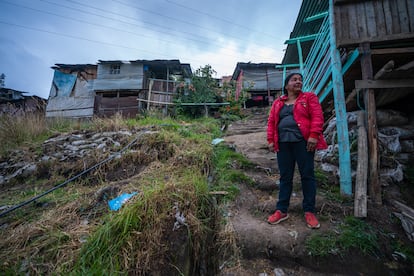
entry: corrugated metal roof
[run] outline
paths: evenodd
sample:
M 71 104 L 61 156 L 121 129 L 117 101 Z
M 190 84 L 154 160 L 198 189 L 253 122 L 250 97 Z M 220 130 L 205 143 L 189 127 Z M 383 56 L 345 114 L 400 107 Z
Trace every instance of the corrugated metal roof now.
M 132 60 L 128 61 L 116 60 L 98 60 L 98 64 L 114 64 L 137 63 L 149 66 L 152 70 L 156 71 L 160 71 L 166 69 L 164 68 L 168 68 L 172 74 L 180 74 L 182 73 L 185 78 L 187 78 L 191 77 L 192 73 L 191 67 L 190 64 L 186 63 L 181 63 L 179 59 L 167 60 L 158 59 L 154 60 Z
M 328 11 L 329 5 L 329 0 L 303 0 L 296 22 L 292 31 L 289 39 L 293 39 L 307 36 L 312 35 L 318 33 L 323 20 L 323 18 L 316 19 L 311 21 L 306 21 L 306 19 L 320 14 Z M 282 64 L 295 64 L 299 63 L 298 52 L 296 43 L 288 44 Z M 303 55 L 303 60 L 305 60 L 307 56 L 314 41 L 310 39 L 310 41 L 301 42 L 301 46 Z
M 252 69 L 275 69 L 276 66 L 281 64 L 277 63 L 253 63 L 247 62 L 249 63 L 238 62 L 232 76 L 233 81 L 234 80 L 236 80 L 241 70 Z
M 50 67 L 55 70 L 58 69 L 64 69 L 79 70 L 90 67 L 97 67 L 97 65 L 95 64 L 55 64 L 55 66 Z

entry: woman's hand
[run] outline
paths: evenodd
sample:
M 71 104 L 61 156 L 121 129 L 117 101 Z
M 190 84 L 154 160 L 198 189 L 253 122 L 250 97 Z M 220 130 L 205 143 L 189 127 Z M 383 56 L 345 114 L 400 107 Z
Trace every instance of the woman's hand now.
M 315 151 L 316 145 L 318 141 L 316 138 L 309 137 L 308 141 L 307 142 L 307 151 Z
M 274 143 L 270 143 L 269 145 L 268 143 L 268 150 L 272 152 L 274 152 Z

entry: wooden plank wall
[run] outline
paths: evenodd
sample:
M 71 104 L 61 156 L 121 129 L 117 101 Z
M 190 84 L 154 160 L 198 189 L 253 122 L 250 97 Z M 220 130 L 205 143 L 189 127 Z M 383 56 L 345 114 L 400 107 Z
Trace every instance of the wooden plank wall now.
M 175 93 L 175 82 L 171 81 L 155 79 L 154 78 L 153 83 L 151 90 L 150 97 L 151 104 L 149 105 L 154 106 L 159 106 L 161 107 L 166 105 L 164 104 L 171 104 L 173 101 Z
M 367 42 L 372 43 L 384 41 L 408 39 L 414 39 L 414 0 L 375 0 L 353 1 L 337 0 L 334 7 L 335 25 L 338 47 L 356 45 L 362 42 Z
M 96 95 L 95 100 L 95 115 L 106 117 L 112 116 L 117 113 L 122 113 L 123 116 L 129 117 L 133 117 L 138 113 L 138 109 L 137 96 L 119 97 L 103 97 L 100 95 Z

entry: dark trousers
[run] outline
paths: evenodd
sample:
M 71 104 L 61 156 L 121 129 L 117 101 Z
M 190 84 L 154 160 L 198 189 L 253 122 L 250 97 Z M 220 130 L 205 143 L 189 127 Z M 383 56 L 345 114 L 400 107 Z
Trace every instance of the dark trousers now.
M 295 163 L 297 163 L 301 178 L 303 198 L 302 205 L 304 212 L 315 212 L 316 183 L 314 173 L 314 152 L 308 152 L 306 149 L 306 141 L 297 142 L 283 142 L 279 143 L 279 152 L 277 153 L 277 157 L 280 174 L 280 184 L 279 199 L 275 208 L 286 214 L 288 209 L 293 186 L 293 179 L 295 168 Z

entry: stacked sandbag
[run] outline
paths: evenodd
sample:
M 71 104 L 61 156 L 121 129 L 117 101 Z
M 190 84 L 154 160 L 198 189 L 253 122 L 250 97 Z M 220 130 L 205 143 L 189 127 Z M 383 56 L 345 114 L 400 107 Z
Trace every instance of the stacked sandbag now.
M 383 186 L 395 183 L 401 183 L 404 179 L 404 170 L 414 166 L 414 127 L 413 120 L 410 120 L 406 114 L 393 110 L 377 110 L 378 140 L 380 163 L 380 180 Z M 337 140 L 336 121 L 334 117 L 329 123 L 324 132 L 325 137 L 329 146 L 327 150 L 319 151 L 316 155 L 316 160 L 320 162 L 320 166 L 322 170 L 332 173 L 339 178 L 339 157 Z M 347 113 L 348 130 L 351 155 L 351 167 L 353 179 L 355 177 L 358 159 L 357 150 L 358 141 L 357 118 L 358 111 Z

